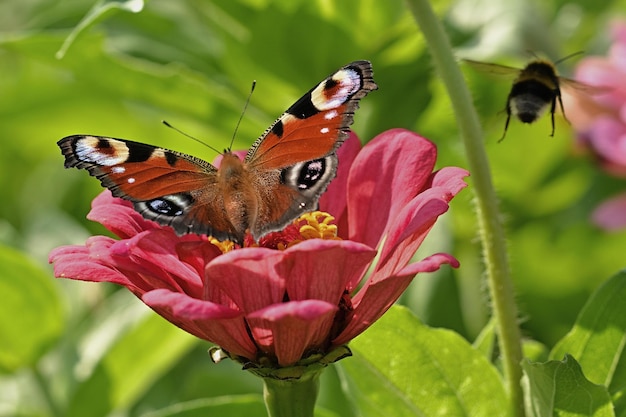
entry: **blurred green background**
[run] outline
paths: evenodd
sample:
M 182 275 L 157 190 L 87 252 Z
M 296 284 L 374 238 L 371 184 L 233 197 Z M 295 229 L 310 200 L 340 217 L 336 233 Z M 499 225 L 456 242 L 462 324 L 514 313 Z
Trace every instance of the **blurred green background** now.
M 261 383 L 229 363 L 211 364 L 206 355 L 207 344 L 192 339 L 149 312 L 129 294 L 115 287 L 53 279 L 46 254 L 57 245 L 82 243 L 89 235 L 106 233 L 102 226 L 85 221 L 91 199 L 101 191 L 98 181 L 77 170 L 65 170 L 56 141 L 69 134 L 91 134 L 125 138 L 178 150 L 211 161 L 215 154 L 160 124 L 163 119 L 220 149 L 228 146 L 253 80 L 258 83 L 235 140 L 234 149 L 247 148 L 293 101 L 338 67 L 358 58 L 372 61 L 379 89 L 363 100 L 353 127 L 364 143 L 388 128 L 404 127 L 422 134 L 439 145 L 439 165 L 467 167 L 450 103 L 432 67 L 424 42 L 402 0 L 347 2 L 290 0 L 172 1 L 163 0 L 119 2 L 11 0 L 0 2 L 0 189 L 3 195 L 0 211 L 0 416 L 138 415 L 173 403 L 201 398 L 261 392 Z M 591 158 L 575 150 L 572 129 L 558 116 L 555 136 L 551 139 L 548 116 L 530 127 L 513 120 L 505 141 L 498 144 L 505 118 L 503 111 L 510 83 L 464 68 L 483 122 L 486 145 L 502 207 L 524 336 L 551 347 L 571 326 L 587 297 L 598 285 L 625 265 L 626 232 L 609 234 L 592 226 L 587 217 L 599 201 L 626 188 L 626 183 L 598 171 Z M 460 57 L 521 66 L 535 53 L 554 59 L 582 50 L 588 55 L 605 53 L 608 46 L 607 22 L 626 10 L 622 1 L 459 0 L 433 2 Z M 419 277 L 401 300 L 430 325 L 452 328 L 472 342 L 488 321 L 489 304 L 483 281 L 483 267 L 473 207 L 471 185 L 453 201 L 450 213 L 441 219 L 419 254 L 447 251 L 461 260 L 461 269 Z M 340 415 L 354 415 L 339 391 L 334 371 L 326 372 L 320 404 Z M 258 397 L 241 397 L 242 416 L 258 413 Z M 558 69 L 568 75 L 576 62 L 573 58 Z

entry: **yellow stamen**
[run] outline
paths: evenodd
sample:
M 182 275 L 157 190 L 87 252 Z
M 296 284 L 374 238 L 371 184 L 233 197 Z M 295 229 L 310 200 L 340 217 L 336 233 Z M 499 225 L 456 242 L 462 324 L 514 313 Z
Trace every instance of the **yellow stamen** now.
M 216 246 L 224 253 L 228 252 L 234 249 L 235 245 L 232 241 L 228 240 L 220 241 L 215 238 L 211 236 L 208 237 L 209 242 Z
M 337 226 L 330 223 L 336 219 L 328 213 L 317 211 L 311 212 L 303 214 L 298 220 L 300 222 L 305 221 L 307 224 L 302 225 L 299 231 L 304 240 L 316 238 L 331 240 L 341 239 L 337 235 Z
M 340 240 L 341 238 L 337 236 L 337 226 L 331 223 L 336 219 L 332 215 L 321 211 L 314 211 L 302 215 L 282 231 L 278 232 L 273 232 L 260 239 L 259 243 L 245 243 L 245 247 L 258 247 L 258 246 L 275 248 L 279 250 L 284 250 L 292 246 L 305 240 L 316 238 L 330 240 Z M 235 249 L 235 245 L 231 240 L 220 241 L 210 236 L 208 241 L 215 245 L 224 253 Z

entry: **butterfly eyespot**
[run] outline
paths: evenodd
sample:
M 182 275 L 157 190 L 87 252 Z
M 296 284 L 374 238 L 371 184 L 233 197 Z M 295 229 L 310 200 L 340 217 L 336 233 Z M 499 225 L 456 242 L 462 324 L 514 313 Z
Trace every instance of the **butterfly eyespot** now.
M 148 202 L 147 204 L 149 209 L 156 213 L 169 216 L 178 216 L 183 213 L 183 209 L 174 204 L 163 199 L 157 199 Z
M 153 216 L 177 217 L 183 215 L 186 209 L 191 205 L 193 201 L 191 197 L 186 195 L 170 195 L 159 198 L 143 202 L 137 203 L 142 208 L 152 213 Z
M 314 186 L 321 178 L 324 174 L 326 167 L 325 160 L 323 159 L 315 160 L 304 163 L 299 172 L 296 182 L 299 189 L 308 189 Z

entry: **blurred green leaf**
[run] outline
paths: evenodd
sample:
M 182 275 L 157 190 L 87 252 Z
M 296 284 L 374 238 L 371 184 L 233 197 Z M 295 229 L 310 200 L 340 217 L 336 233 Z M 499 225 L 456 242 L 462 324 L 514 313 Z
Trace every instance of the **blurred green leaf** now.
M 24 254 L 16 250 L 0 245 L 0 369 L 11 372 L 21 367 L 34 365 L 60 334 L 63 327 L 63 309 L 57 289 L 50 274 L 42 269 Z
M 483 354 L 487 358 L 490 362 L 494 356 L 494 352 L 496 348 L 495 320 L 495 319 L 493 317 L 481 331 L 474 341 L 472 345 L 475 349 Z
M 614 276 L 597 289 L 582 309 L 573 328 L 552 350 L 550 358 L 555 359 L 568 354 L 576 358 L 585 372 L 586 377 L 591 381 L 608 387 L 612 395 L 618 398 L 623 398 L 626 393 L 626 356 L 625 352 L 626 338 L 626 305 L 624 301 L 626 297 L 626 271 L 622 271 Z M 619 411 L 626 412 L 625 404 L 620 404 Z
M 532 363 L 526 359 L 523 363 L 524 375 L 522 382 L 525 388 L 526 404 L 527 417 L 564 417 L 569 416 L 610 417 L 614 416 L 613 407 L 606 387 L 594 384 L 584 377 L 580 366 L 572 356 L 567 355 L 563 361 L 551 361 L 544 363 Z
M 98 0 L 85 17 L 77 25 L 68 36 L 59 50 L 55 55 L 58 59 L 62 59 L 65 55 L 68 49 L 79 35 L 89 27 L 105 18 L 106 15 L 119 10 L 136 13 L 140 12 L 144 6 L 144 0 Z
M 364 333 L 351 342 L 350 347 L 354 354 L 354 358 L 348 358 L 340 362 L 351 397 L 362 416 L 372 417 L 403 416 L 478 415 L 490 416 L 501 415 L 508 405 L 503 385 L 496 370 L 483 355 L 457 334 L 446 329 L 433 329 L 421 324 L 408 310 L 402 307 L 394 307 Z
M 197 343 L 196 338 L 184 332 L 155 314 L 150 314 L 147 318 L 117 341 L 100 361 L 88 379 L 79 385 L 70 402 L 66 416 L 105 416 L 115 410 L 121 410 L 129 407 L 185 353 Z

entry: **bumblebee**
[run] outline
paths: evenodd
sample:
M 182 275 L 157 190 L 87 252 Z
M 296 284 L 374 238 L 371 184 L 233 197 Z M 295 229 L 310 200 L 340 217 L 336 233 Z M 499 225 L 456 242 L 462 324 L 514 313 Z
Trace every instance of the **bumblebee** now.
M 534 122 L 539 118 L 550 108 L 552 128 L 550 136 L 554 136 L 555 127 L 554 116 L 556 109 L 557 101 L 565 120 L 569 123 L 565 114 L 561 96 L 561 88 L 570 87 L 581 90 L 588 90 L 592 87 L 568 78 L 558 76 L 555 66 L 552 62 L 536 58 L 521 69 L 497 64 L 468 60 L 462 60 L 469 65 L 483 71 L 503 75 L 511 75 L 516 76 L 508 96 L 505 110 L 507 114 L 503 135 L 498 142 L 504 139 L 512 116 L 518 118 L 521 122 L 529 124 Z M 556 62 L 561 61 L 579 53 L 575 53 Z

